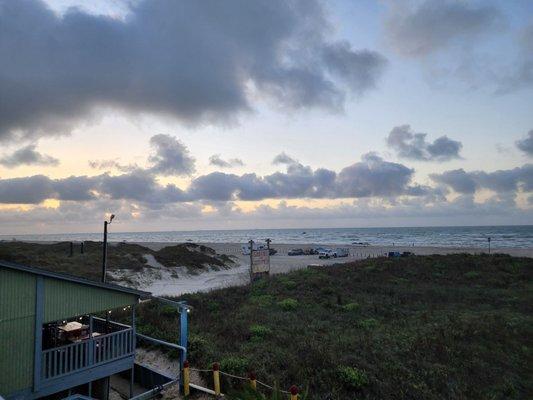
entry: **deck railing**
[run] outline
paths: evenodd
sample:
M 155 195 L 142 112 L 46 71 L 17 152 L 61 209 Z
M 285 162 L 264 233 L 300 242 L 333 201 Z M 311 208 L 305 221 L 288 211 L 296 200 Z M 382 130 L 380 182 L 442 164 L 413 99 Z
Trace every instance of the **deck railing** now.
M 117 325 L 120 329 L 113 332 L 94 337 L 89 339 L 59 347 L 48 349 L 42 352 L 42 365 L 41 372 L 43 381 L 44 380 L 60 377 L 128 356 L 134 355 L 135 347 L 133 329 L 124 325 L 110 323 L 110 325 Z

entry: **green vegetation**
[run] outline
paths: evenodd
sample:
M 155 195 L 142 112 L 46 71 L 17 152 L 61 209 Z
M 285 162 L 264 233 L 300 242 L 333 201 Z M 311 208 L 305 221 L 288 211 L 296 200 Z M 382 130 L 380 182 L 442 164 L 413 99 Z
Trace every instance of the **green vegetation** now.
M 450 255 L 368 260 L 350 264 L 313 268 L 259 281 L 251 287 L 240 287 L 184 296 L 192 306 L 189 360 L 195 367 L 209 368 L 214 361 L 220 362 L 223 370 L 244 375 L 249 370 L 255 370 L 258 379 L 286 390 L 293 384 L 308 392 L 308 399 L 533 399 L 533 315 L 533 260 L 499 255 Z M 161 305 L 142 304 L 138 321 L 140 330 L 168 340 L 177 338 L 177 316 L 166 316 Z M 278 398 L 264 389 L 265 398 L 244 392 L 232 393 L 230 399 Z M 223 391 L 239 390 L 239 381 L 223 378 Z
M 50 270 L 84 277 L 95 280 L 100 280 L 102 256 L 102 242 L 84 241 L 84 254 L 81 254 L 81 243 L 75 243 L 73 254 L 70 258 L 70 242 L 64 242 L 49 244 L 42 244 L 14 241 L 0 241 L 0 260 L 9 261 Z M 234 262 L 229 256 L 216 254 L 213 249 L 205 246 L 189 243 L 168 246 L 156 251 L 140 245 L 127 243 L 110 243 L 108 249 L 108 270 L 127 269 L 140 272 L 144 268 L 149 267 L 144 255 L 152 255 L 158 262 L 167 267 L 185 266 L 192 273 L 198 272 L 208 267 L 221 268 L 227 268 L 233 266 Z
M 342 366 L 338 368 L 338 372 L 340 380 L 343 384 L 350 388 L 356 389 L 360 389 L 367 385 L 369 381 L 367 376 L 365 372 L 353 367 Z

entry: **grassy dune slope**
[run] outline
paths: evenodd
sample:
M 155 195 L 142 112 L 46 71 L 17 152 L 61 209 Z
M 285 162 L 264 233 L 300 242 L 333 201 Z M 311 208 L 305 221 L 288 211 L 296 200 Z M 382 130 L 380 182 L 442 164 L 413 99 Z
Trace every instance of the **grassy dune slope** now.
M 80 276 L 96 280 L 100 280 L 102 256 L 102 243 L 86 241 L 83 255 L 80 251 L 80 243 L 75 244 L 74 253 L 70 258 L 70 242 L 64 242 L 49 244 L 41 244 L 13 241 L 8 242 L 0 242 L 0 260 L 10 261 L 54 271 Z M 140 245 L 125 243 L 113 243 L 108 246 L 108 271 L 120 269 L 140 271 L 147 265 L 144 255 L 151 254 L 158 262 L 167 267 L 186 267 L 191 272 L 197 272 L 207 268 L 208 266 L 222 268 L 233 266 L 234 261 L 226 255 L 220 255 L 210 248 L 190 243 L 168 246 L 156 251 Z
M 533 324 L 532 259 L 497 256 L 450 255 L 417 257 L 401 259 L 372 259 L 345 265 L 315 268 L 273 277 L 248 287 L 230 288 L 203 294 L 184 296 L 194 308 L 191 317 L 190 360 L 194 366 L 207 367 L 214 361 L 221 361 L 221 370 L 244 375 L 249 370 L 255 370 L 260 380 L 279 383 L 283 389 L 295 384 L 308 389 L 310 399 L 518 399 L 533 398 L 533 363 L 532 352 Z M 174 340 L 176 336 L 177 316 L 168 308 L 151 304 L 140 309 L 139 329 L 154 336 Z M 230 390 L 228 381 L 224 390 Z

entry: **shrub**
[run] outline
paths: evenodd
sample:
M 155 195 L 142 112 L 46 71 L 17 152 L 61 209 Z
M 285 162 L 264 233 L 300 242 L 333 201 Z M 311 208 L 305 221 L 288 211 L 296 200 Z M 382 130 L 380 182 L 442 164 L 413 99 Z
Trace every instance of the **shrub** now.
M 257 325 L 252 325 L 250 328 L 250 332 L 252 339 L 262 339 L 271 334 L 272 330 L 268 327 L 263 325 L 255 324 Z
M 240 375 L 245 376 L 248 370 L 248 360 L 241 357 L 231 356 L 221 360 L 220 365 L 220 370 L 224 372 L 236 375 Z
M 354 367 L 344 366 L 338 367 L 338 372 L 341 380 L 345 385 L 355 389 L 360 389 L 368 384 L 369 380 L 366 373 L 364 371 Z
M 377 320 L 372 318 L 367 318 L 369 319 L 364 319 L 359 321 L 358 324 L 359 327 L 363 329 L 369 330 L 374 328 L 378 326 L 378 324 L 379 324 Z
M 162 315 L 166 317 L 174 317 L 179 316 L 179 312 L 177 308 L 173 306 L 169 305 L 164 305 L 162 306 L 161 307 L 161 315 Z
M 294 299 L 290 298 L 288 298 L 278 302 L 278 305 L 282 310 L 286 311 L 290 311 L 295 310 L 298 306 L 298 301 Z
M 344 311 L 351 312 L 359 311 L 360 307 L 359 303 L 353 302 L 341 306 Z
M 480 272 L 474 271 L 469 271 L 464 274 L 464 277 L 468 279 L 473 279 L 477 278 L 481 275 Z
M 273 303 L 274 299 L 272 295 L 253 295 L 251 298 L 251 302 L 256 305 L 261 307 L 265 307 L 269 306 Z

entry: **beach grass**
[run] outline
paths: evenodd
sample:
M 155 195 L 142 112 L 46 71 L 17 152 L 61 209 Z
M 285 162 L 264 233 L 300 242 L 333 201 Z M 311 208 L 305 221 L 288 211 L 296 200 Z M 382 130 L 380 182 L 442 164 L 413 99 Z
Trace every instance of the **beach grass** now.
M 252 285 L 183 296 L 193 308 L 190 318 L 189 360 L 194 367 L 209 368 L 213 362 L 220 362 L 222 371 L 243 376 L 253 370 L 261 381 L 287 389 L 294 383 L 307 393 L 308 399 L 518 399 L 533 398 L 533 315 L 533 259 L 501 255 L 461 255 L 421 256 L 393 259 L 381 258 L 327 267 L 314 267 L 258 281 Z M 171 341 L 177 340 L 178 316 L 166 313 L 163 306 L 147 303 L 139 308 L 138 331 Z M 223 391 L 233 392 L 232 398 L 257 398 L 239 391 L 241 383 L 233 379 L 223 378 Z M 267 399 L 272 395 L 264 390 Z
M 1 241 L 0 246 L 0 260 L 8 261 L 49 270 L 83 277 L 94 280 L 99 280 L 101 275 L 102 261 L 102 242 L 85 241 L 82 254 L 81 243 L 75 243 L 71 256 L 70 249 L 70 242 L 47 243 L 34 243 L 18 241 Z M 134 272 L 141 272 L 144 268 L 149 267 L 145 255 L 151 255 L 161 264 L 166 267 L 186 267 L 190 273 L 197 273 L 212 268 L 226 268 L 234 266 L 235 262 L 232 258 L 222 254 L 218 254 L 211 248 L 191 243 L 186 243 L 166 246 L 157 251 L 141 245 L 129 243 L 113 243 L 108 246 L 107 261 L 108 271 L 121 270 L 130 270 Z M 113 275 L 108 275 L 108 280 L 113 280 Z

